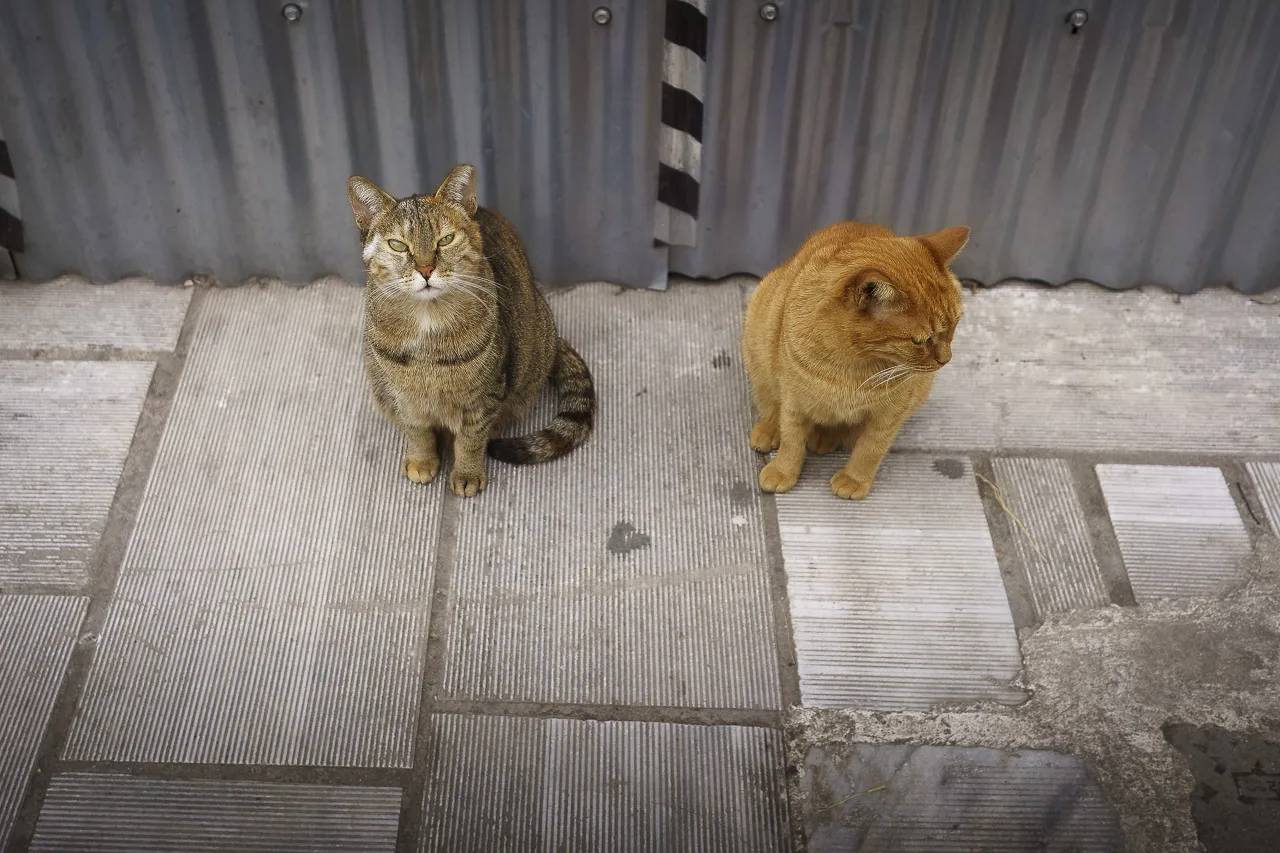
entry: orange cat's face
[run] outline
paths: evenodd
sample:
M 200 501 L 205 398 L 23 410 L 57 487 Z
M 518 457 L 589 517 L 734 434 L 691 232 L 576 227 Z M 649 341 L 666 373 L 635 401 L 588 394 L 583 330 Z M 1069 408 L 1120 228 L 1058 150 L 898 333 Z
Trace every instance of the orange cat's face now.
M 833 282 L 830 320 L 837 335 L 845 340 L 853 358 L 880 358 L 916 371 L 935 371 L 951 360 L 951 346 L 963 309 L 959 282 L 949 269 L 949 264 L 967 241 L 969 228 L 955 227 L 923 237 L 867 237 L 836 251 L 831 268 L 842 270 L 837 282 Z

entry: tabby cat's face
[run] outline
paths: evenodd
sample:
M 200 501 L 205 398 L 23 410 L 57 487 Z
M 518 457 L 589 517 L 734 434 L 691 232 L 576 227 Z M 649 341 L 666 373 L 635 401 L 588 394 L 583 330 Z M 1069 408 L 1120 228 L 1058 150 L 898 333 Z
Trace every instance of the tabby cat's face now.
M 459 165 L 434 195 L 395 199 L 364 178 L 352 177 L 349 183 L 349 195 L 364 244 L 362 255 L 368 274 L 368 286 L 379 290 L 380 295 L 398 295 L 428 301 L 454 295 L 487 291 L 489 282 L 479 230 L 473 217 L 476 209 L 473 168 Z
M 958 227 L 922 237 L 879 237 L 862 239 L 846 252 L 847 270 L 852 270 L 836 290 L 836 321 L 852 350 L 920 372 L 934 372 L 950 361 L 953 338 L 963 313 L 960 284 L 948 265 L 968 239 L 968 228 Z

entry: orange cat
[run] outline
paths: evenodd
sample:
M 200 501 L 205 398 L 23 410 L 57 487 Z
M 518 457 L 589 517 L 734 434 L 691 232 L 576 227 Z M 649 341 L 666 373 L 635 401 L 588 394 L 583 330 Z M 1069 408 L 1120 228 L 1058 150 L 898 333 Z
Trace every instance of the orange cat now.
M 753 293 L 747 311 L 743 339 L 745 359 L 760 419 L 751 431 L 751 447 L 762 453 L 778 448 L 777 456 L 760 472 L 760 487 L 767 492 L 786 492 L 794 486 L 801 472 L 806 448 L 823 455 L 843 443 L 853 449 L 849 461 L 830 479 L 831 490 L 841 498 L 861 499 L 869 493 L 878 467 L 904 423 L 928 397 L 936 371 L 950 360 L 952 339 L 963 310 L 960 284 L 948 267 L 968 240 L 969 228 L 960 226 L 921 237 L 901 237 L 880 226 L 846 222 L 827 227 L 811 236 L 793 258 L 767 275 Z

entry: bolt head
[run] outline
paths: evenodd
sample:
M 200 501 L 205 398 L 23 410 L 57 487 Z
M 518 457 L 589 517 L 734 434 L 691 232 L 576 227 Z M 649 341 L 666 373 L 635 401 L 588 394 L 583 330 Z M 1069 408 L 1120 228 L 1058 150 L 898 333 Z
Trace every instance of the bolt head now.
M 1078 28 L 1082 27 L 1087 23 L 1089 16 L 1087 11 L 1083 9 L 1075 9 L 1069 13 L 1068 22 L 1073 27 Z
M 283 6 L 281 12 L 284 18 L 291 23 L 296 22 L 302 17 L 303 11 L 301 6 L 296 3 L 288 3 Z
M 760 7 L 759 14 L 762 19 L 767 22 L 771 22 L 777 19 L 779 15 L 779 8 L 777 4 L 773 3 L 765 3 Z
M 594 22 L 602 26 L 608 25 L 611 21 L 612 17 L 612 12 L 608 7 L 600 6 L 594 9 L 592 15 Z

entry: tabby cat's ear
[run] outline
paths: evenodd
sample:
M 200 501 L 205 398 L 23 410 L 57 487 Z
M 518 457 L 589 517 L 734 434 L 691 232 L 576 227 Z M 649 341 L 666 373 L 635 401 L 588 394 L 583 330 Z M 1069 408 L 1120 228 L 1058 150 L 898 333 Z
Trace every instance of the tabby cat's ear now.
M 351 176 L 348 183 L 349 198 L 359 230 L 363 234 L 368 231 L 372 221 L 377 215 L 394 206 L 396 200 L 372 182 L 359 176 Z
M 970 235 L 970 229 L 965 226 L 955 226 L 932 234 L 923 236 L 919 238 L 937 257 L 944 266 L 949 265 L 964 247 L 967 243 Z
M 470 216 L 474 216 L 477 210 L 476 181 L 476 175 L 474 167 L 468 164 L 460 164 L 454 168 L 435 193 L 436 198 L 455 204 L 460 207 Z

